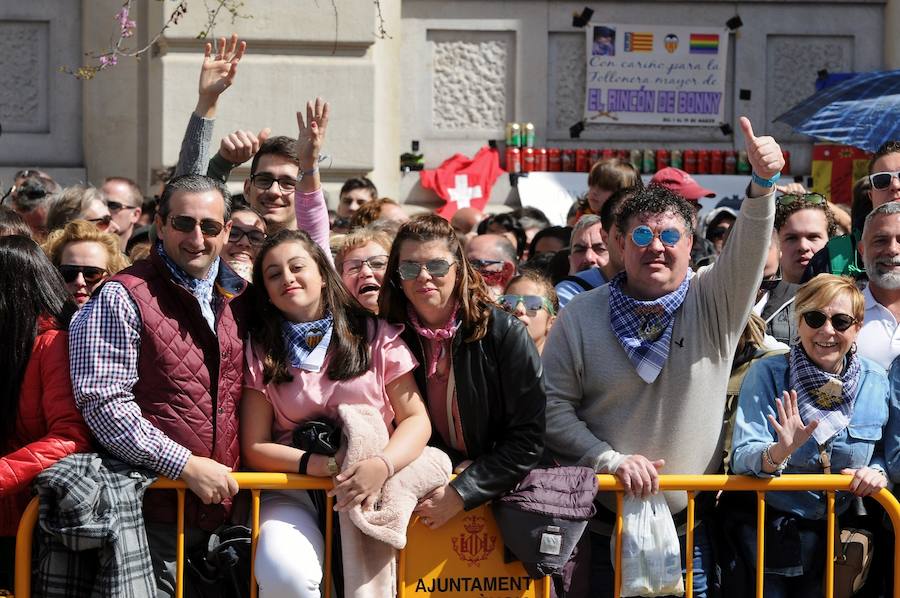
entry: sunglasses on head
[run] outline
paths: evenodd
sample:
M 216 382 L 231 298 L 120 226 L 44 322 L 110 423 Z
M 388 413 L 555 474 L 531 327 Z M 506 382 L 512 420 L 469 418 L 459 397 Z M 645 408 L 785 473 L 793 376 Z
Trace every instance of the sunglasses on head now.
M 199 225 L 202 234 L 207 237 L 214 237 L 219 235 L 224 228 L 225 224 L 213 219 L 203 219 L 199 221 L 193 217 L 187 216 L 173 216 L 170 220 L 172 228 L 179 232 L 188 233 L 193 232 L 198 225 Z
M 423 266 L 428 274 L 434 277 L 442 277 L 446 275 L 455 261 L 451 262 L 445 259 L 434 259 L 424 263 L 405 261 L 399 264 L 398 270 L 401 280 L 412 280 L 417 278 Z
M 818 310 L 810 310 L 802 314 L 803 319 L 808 326 L 814 329 L 818 329 L 824 325 L 826 321 L 830 320 L 834 329 L 839 332 L 844 332 L 857 322 L 856 318 L 847 314 L 840 313 L 829 316 Z
M 894 177 L 900 179 L 900 171 L 892 172 L 886 171 L 884 172 L 880 172 L 869 175 L 869 180 L 873 189 L 879 190 L 885 190 L 889 188 Z
M 87 219 L 87 221 L 93 223 L 98 229 L 102 231 L 106 230 L 109 226 L 112 220 L 112 215 L 107 214 L 99 218 Z
M 108 272 L 102 268 L 89 266 L 69 265 L 59 265 L 58 269 L 63 278 L 66 283 L 71 283 L 75 281 L 79 273 L 81 273 L 86 284 L 94 284 L 100 281 L 107 276 Z
M 503 309 L 511 313 L 515 311 L 519 303 L 522 303 L 528 315 L 533 317 L 542 308 L 546 309 L 551 316 L 556 315 L 552 305 L 548 299 L 544 297 L 536 295 L 502 295 L 498 297 L 498 302 Z
M 228 241 L 230 243 L 237 243 L 244 237 L 246 237 L 252 246 L 260 246 L 266 241 L 266 234 L 256 229 L 243 229 L 233 225 L 230 231 Z M 202 222 L 201 224 L 201 231 L 202 229 Z
M 784 194 L 776 198 L 776 204 L 783 206 L 788 206 L 799 201 L 814 205 L 826 204 L 826 199 L 822 194 L 816 193 L 807 193 L 805 194 Z
M 356 275 L 361 272 L 363 265 L 367 265 L 372 271 L 381 271 L 385 270 L 388 262 L 388 255 L 377 255 L 364 259 L 353 259 L 345 260 L 342 265 L 342 270 L 343 274 L 352 275 Z
M 682 234 L 678 229 L 672 228 L 668 228 L 656 233 L 647 225 L 641 225 L 634 228 L 631 233 L 631 238 L 635 245 L 642 248 L 650 245 L 654 238 L 658 237 L 663 245 L 669 247 L 673 247 L 680 241 Z

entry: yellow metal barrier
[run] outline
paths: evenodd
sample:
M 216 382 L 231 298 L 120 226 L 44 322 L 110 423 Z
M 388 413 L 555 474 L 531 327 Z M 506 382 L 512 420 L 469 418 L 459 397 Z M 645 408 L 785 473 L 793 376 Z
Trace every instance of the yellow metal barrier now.
M 848 491 L 852 476 L 810 474 L 806 475 L 787 475 L 770 479 L 758 479 L 742 476 L 708 475 L 660 475 L 660 489 L 664 491 L 684 491 L 688 492 L 686 555 L 693 554 L 694 500 L 696 491 L 752 491 L 757 493 L 757 540 L 756 597 L 763 598 L 765 493 L 771 491 L 827 491 L 827 524 L 825 597 L 833 597 L 834 571 L 834 538 L 835 520 L 834 503 L 835 491 Z M 259 499 L 261 490 L 331 489 L 331 480 L 290 474 L 256 473 L 238 473 L 233 475 L 242 490 L 250 490 L 252 498 L 252 550 L 255 555 L 259 524 Z M 28 506 L 20 521 L 16 543 L 16 573 L 15 594 L 16 598 L 30 598 L 32 536 L 38 515 L 38 506 L 36 498 Z M 893 598 L 900 598 L 900 510 L 900 502 L 885 488 L 873 496 L 884 508 L 891 520 L 895 537 Z M 597 475 L 600 492 L 617 492 L 615 570 L 615 596 L 620 596 L 621 580 L 621 548 L 623 488 L 613 475 Z M 153 489 L 175 489 L 178 493 L 179 503 L 177 558 L 178 578 L 176 596 L 181 598 L 183 591 L 182 583 L 184 526 L 183 511 L 186 488 L 184 482 L 161 479 L 153 485 Z M 410 544 L 399 555 L 398 579 L 400 595 L 419 594 L 405 577 L 407 561 L 406 553 L 416 551 L 415 542 L 427 542 L 436 536 L 421 529 L 414 520 L 411 524 Z M 325 597 L 330 595 L 331 540 L 333 515 L 330 507 L 326 516 Z M 686 558 L 686 597 L 692 598 L 693 564 L 691 558 Z M 536 593 L 522 594 L 549 597 L 550 588 L 546 580 L 529 588 Z M 251 595 L 256 597 L 256 585 L 252 582 Z M 472 512 L 459 515 L 460 521 Z

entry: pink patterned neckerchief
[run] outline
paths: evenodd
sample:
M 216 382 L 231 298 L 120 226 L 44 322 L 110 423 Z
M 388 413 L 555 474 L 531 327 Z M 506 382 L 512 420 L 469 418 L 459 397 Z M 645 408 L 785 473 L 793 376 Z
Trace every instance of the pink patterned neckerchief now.
M 451 315 L 441 328 L 434 329 L 426 328 L 421 323 L 416 312 L 411 305 L 407 305 L 407 311 L 410 324 L 417 333 L 423 338 L 429 341 L 432 349 L 429 353 L 427 368 L 427 376 L 430 377 L 436 374 L 438 361 L 442 356 L 441 345 L 442 341 L 452 339 L 455 335 L 461 323 L 457 319 L 458 305 L 458 301 L 451 310 Z

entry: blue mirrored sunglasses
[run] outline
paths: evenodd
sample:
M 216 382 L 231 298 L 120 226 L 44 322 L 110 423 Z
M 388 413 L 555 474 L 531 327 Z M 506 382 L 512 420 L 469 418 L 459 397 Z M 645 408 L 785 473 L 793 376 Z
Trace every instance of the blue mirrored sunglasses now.
M 644 225 L 640 225 L 632 230 L 631 235 L 632 241 L 639 247 L 646 247 L 650 245 L 655 237 L 659 238 L 663 245 L 669 247 L 673 247 L 680 241 L 682 234 L 678 229 L 672 228 L 668 228 L 656 233 L 648 226 Z

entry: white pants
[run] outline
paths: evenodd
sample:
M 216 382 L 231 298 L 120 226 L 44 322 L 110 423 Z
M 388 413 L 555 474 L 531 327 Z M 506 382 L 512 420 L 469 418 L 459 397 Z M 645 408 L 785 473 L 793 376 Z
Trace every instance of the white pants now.
M 316 512 L 306 491 L 272 491 L 262 493 L 260 512 L 260 530 L 254 564 L 260 598 L 319 598 L 323 574 L 324 552 L 324 538 L 318 526 Z

